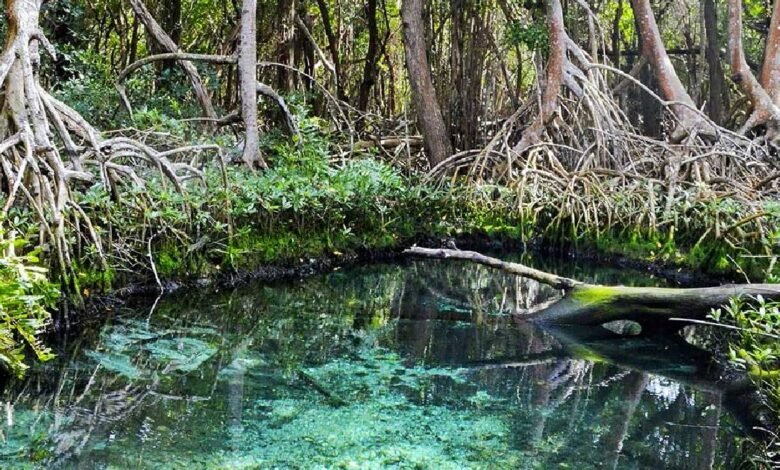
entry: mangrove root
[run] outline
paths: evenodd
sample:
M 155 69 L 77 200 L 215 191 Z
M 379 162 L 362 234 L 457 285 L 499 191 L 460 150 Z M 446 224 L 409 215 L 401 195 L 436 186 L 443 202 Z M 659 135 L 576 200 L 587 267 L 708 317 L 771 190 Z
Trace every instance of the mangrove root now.
M 40 246 L 49 245 L 65 286 L 77 295 L 79 291 L 66 226 L 82 226 L 107 269 L 100 238 L 85 212 L 72 197 L 73 188 L 100 184 L 111 194 L 118 195 L 123 180 L 136 187 L 144 187 L 144 179 L 149 176 L 141 170 L 158 172 L 180 192 L 188 179 L 202 179 L 202 172 L 193 165 L 172 160 L 176 155 L 207 150 L 218 151 L 217 146 L 203 145 L 158 151 L 140 141 L 120 136 L 105 138 L 80 114 L 48 93 L 40 83 L 41 54 L 45 52 L 53 58 L 57 55 L 38 24 L 42 2 L 38 0 L 10 0 L 6 3 L 7 25 L 5 48 L 0 57 L 0 190 L 3 194 L 4 203 L 0 211 L 0 220 L 4 219 L 13 207 L 26 206 L 36 214 L 41 228 Z

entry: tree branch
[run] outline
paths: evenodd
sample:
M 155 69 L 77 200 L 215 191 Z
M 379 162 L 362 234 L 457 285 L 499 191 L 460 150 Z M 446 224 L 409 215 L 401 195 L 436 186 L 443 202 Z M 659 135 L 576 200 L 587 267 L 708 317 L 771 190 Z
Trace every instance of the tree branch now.
M 430 249 L 417 247 L 413 247 L 404 251 L 405 254 L 422 257 L 444 259 L 451 259 L 469 261 L 477 263 L 523 277 L 534 280 L 553 287 L 557 289 L 568 290 L 583 284 L 579 281 L 538 270 L 518 263 L 513 263 L 490 257 L 477 252 L 446 249 Z

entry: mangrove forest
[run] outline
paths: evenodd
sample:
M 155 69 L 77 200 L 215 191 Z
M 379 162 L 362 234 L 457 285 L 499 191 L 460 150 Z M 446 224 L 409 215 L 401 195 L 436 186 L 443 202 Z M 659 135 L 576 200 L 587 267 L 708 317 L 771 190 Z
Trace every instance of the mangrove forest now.
M 499 468 L 503 469 L 590 468 L 773 469 L 780 461 L 780 0 L 4 0 L 0 22 L 0 240 L 0 469 Z

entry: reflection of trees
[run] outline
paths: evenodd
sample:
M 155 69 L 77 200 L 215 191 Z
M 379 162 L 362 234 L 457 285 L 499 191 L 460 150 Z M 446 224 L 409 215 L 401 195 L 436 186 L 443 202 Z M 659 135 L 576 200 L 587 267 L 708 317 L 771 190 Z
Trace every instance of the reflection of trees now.
M 197 446 L 239 441 L 248 401 L 265 392 L 298 398 L 322 395 L 296 371 L 329 363 L 335 358 L 355 359 L 364 350 L 382 347 L 398 352 L 406 365 L 456 368 L 469 380 L 462 384 L 449 376 L 423 381 L 425 389 L 399 387 L 414 404 L 440 404 L 459 408 L 477 406 L 468 400 L 479 391 L 490 397 L 485 408 L 511 422 L 515 447 L 541 467 L 554 467 L 573 456 L 583 462 L 600 462 L 611 468 L 624 458 L 663 468 L 682 465 L 677 456 L 696 451 L 699 469 L 721 463 L 729 429 L 720 429 L 720 409 L 751 427 L 751 388 L 724 378 L 709 354 L 676 337 L 660 341 L 643 337 L 621 337 L 605 330 L 542 330 L 514 315 L 551 298 L 556 293 L 538 283 L 493 272 L 478 265 L 414 261 L 406 268 L 388 266 L 359 269 L 273 287 L 254 286 L 220 294 L 176 296 L 163 301 L 147 322 L 118 319 L 104 326 L 100 334 L 71 345 L 70 363 L 47 365 L 4 394 L 20 426 L 2 429 L 8 437 L 11 433 L 46 434 L 53 456 L 47 463 L 61 463 L 78 456 L 92 444 L 112 435 L 144 436 L 148 431 L 147 411 L 153 409 L 155 422 L 184 434 L 200 423 L 222 419 L 224 426 Z M 661 398 L 646 384 L 664 377 L 680 385 L 676 394 Z M 190 356 L 203 361 L 199 367 L 187 371 L 187 362 L 175 344 L 191 345 Z M 197 352 L 198 347 L 212 351 L 206 359 Z M 186 441 L 173 443 L 179 451 Z
M 418 262 L 413 263 L 407 278 L 407 285 L 404 291 L 407 302 L 416 303 L 417 309 L 404 310 L 404 315 L 411 315 L 413 319 L 431 318 L 479 322 L 487 316 L 513 313 L 527 309 L 555 296 L 554 290 L 537 282 L 502 273 L 498 273 L 482 266 L 475 266 L 464 263 Z
M 218 295 L 178 295 L 164 300 L 145 321 L 119 319 L 104 326 L 97 336 L 80 335 L 83 339 L 70 345 L 70 352 L 59 355 L 73 358 L 66 364 L 53 362 L 31 372 L 25 381 L 4 392 L 5 401 L 9 404 L 9 419 L 3 432 L 6 436 L 14 434 L 30 443 L 32 436 L 47 435 L 47 440 L 38 444 L 52 452 L 48 464 L 57 465 L 81 454 L 88 444 L 124 430 L 130 436 L 143 436 L 150 425 L 141 418 L 144 409 L 167 409 L 166 416 L 153 416 L 160 426 L 189 429 L 189 421 L 205 412 L 198 402 L 224 413 L 226 426 L 223 431 L 227 436 L 240 434 L 247 375 L 262 376 L 267 387 L 281 386 L 293 390 L 308 387 L 297 379 L 294 371 L 302 365 L 322 362 L 353 348 L 357 341 L 375 342 L 368 330 L 384 326 L 390 321 L 394 295 L 399 290 L 400 268 L 387 269 L 347 278 L 339 274 L 311 279 L 304 284 L 242 289 Z M 189 365 L 178 353 L 180 344 L 196 344 L 214 353 L 205 359 L 193 350 Z M 215 400 L 218 387 L 226 388 L 224 401 Z M 193 371 L 187 368 L 195 358 L 204 359 Z M 173 349 L 161 353 L 160 344 Z M 210 438 L 217 443 L 222 436 L 216 435 Z
M 134 420 L 134 414 L 140 409 L 158 405 L 163 402 L 172 404 L 181 419 L 187 419 L 186 404 L 211 400 L 211 395 L 179 395 L 176 391 L 183 378 L 175 375 L 178 367 L 174 361 L 164 361 L 154 355 L 139 351 L 126 363 L 109 363 L 75 360 L 62 367 L 56 377 L 49 376 L 47 369 L 33 373 L 19 388 L 5 391 L 5 399 L 10 408 L 5 435 L 25 433 L 30 436 L 46 435 L 48 439 L 37 444 L 49 448 L 44 452 L 52 454 L 48 464 L 56 466 L 70 458 L 80 454 L 98 431 L 125 426 Z M 75 350 L 106 351 L 106 344 L 117 338 L 104 332 L 94 344 L 81 340 L 72 346 Z M 175 336 L 167 329 L 156 337 L 159 341 L 166 341 Z M 135 336 L 136 343 L 152 343 L 153 336 Z M 20 426 L 13 425 L 16 414 L 26 422 Z M 144 428 L 139 425 L 137 432 L 142 436 Z M 141 371 L 144 375 L 136 376 L 137 371 Z
M 629 431 L 629 426 L 636 410 L 649 379 L 647 373 L 633 372 L 624 378 L 623 385 L 624 391 L 622 395 L 623 400 L 618 403 L 617 410 L 613 417 L 609 430 L 605 436 L 602 444 L 606 453 L 606 457 L 605 468 L 617 468 L 619 457 L 623 449 L 623 445 Z
M 627 455 L 630 461 L 644 461 L 646 465 L 662 468 L 688 467 L 711 468 L 716 464 L 717 440 L 728 441 L 720 446 L 726 449 L 734 442 L 729 442 L 733 433 L 720 428 L 720 409 L 726 409 L 741 424 L 743 431 L 749 433 L 759 424 L 760 410 L 756 410 L 756 391 L 745 379 L 736 380 L 717 364 L 709 353 L 692 346 L 678 337 L 665 340 L 652 340 L 640 337 L 621 337 L 604 330 L 591 331 L 554 329 L 548 331 L 572 357 L 589 357 L 593 362 L 589 371 L 591 380 L 585 388 L 597 403 L 604 404 L 600 412 L 591 411 L 586 422 L 580 421 L 578 432 L 568 437 L 576 442 L 575 436 L 584 434 L 599 440 L 599 456 L 605 456 L 604 467 L 616 468 L 620 455 Z M 672 380 L 679 388 L 677 396 L 666 405 L 663 400 L 645 393 L 650 376 Z M 597 379 L 607 364 L 631 371 L 628 375 L 619 374 L 611 377 L 601 375 L 603 383 L 617 379 L 622 382 L 621 394 L 600 398 L 597 391 L 599 383 Z M 534 354 L 521 358 L 512 358 L 510 364 L 520 364 L 524 361 L 533 362 Z M 653 442 L 655 452 L 648 453 L 647 442 Z M 592 445 L 589 440 L 576 445 L 586 447 Z M 636 444 L 626 449 L 625 444 L 629 440 Z M 696 396 L 696 405 L 692 406 L 692 397 Z M 594 416 L 601 416 L 602 421 L 595 420 Z
M 601 328 L 588 331 L 542 331 L 523 321 L 510 321 L 511 317 L 497 314 L 519 313 L 551 298 L 555 293 L 535 282 L 489 271 L 481 266 L 454 263 L 420 262 L 414 264 L 415 274 L 408 277 L 401 297 L 403 321 L 396 330 L 407 342 L 409 355 L 433 363 L 449 361 L 469 365 L 472 376 L 481 386 L 499 395 L 509 387 L 514 388 L 521 421 L 516 427 L 518 446 L 534 451 L 539 459 L 554 458 L 549 454 L 551 442 L 563 441 L 569 449 L 590 449 L 594 438 L 600 443 L 596 458 L 610 468 L 616 468 L 620 455 L 628 455 L 630 459 L 661 459 L 672 466 L 679 465 L 674 456 L 685 455 L 684 449 L 697 449 L 700 468 L 710 468 L 716 460 L 719 414 L 709 412 L 723 405 L 748 430 L 755 424 L 756 412 L 748 407 L 754 393 L 744 380 L 735 380 L 718 367 L 710 354 L 689 344 L 679 337 L 658 340 L 645 337 L 622 337 Z M 664 403 L 652 395 L 644 393 L 650 376 L 667 378 L 687 387 L 670 403 Z M 645 442 L 649 440 L 667 451 L 655 456 L 647 454 L 647 449 L 624 445 L 628 441 Z M 625 282 L 618 272 L 607 272 L 600 282 L 647 285 L 647 280 Z M 472 322 L 476 327 L 459 329 L 446 325 L 454 322 Z M 501 342 L 495 331 L 511 331 L 511 337 Z M 703 403 L 692 407 L 688 389 Z M 691 422 L 699 424 L 670 426 L 668 422 Z M 566 424 L 561 422 L 561 415 L 568 415 Z M 656 418 L 658 423 L 642 425 Z M 580 274 L 586 280 L 594 277 Z M 510 385 L 507 376 L 516 381 Z

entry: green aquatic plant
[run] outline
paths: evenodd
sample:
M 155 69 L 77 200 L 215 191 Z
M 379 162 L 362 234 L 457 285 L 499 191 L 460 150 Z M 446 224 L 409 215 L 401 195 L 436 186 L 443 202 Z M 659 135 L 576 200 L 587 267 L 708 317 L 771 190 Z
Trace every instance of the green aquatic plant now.
M 204 328 L 189 328 L 184 330 L 152 329 L 146 322 L 125 320 L 104 331 L 100 349 L 90 350 L 84 354 L 94 363 L 111 372 L 130 380 L 151 380 L 151 378 L 174 373 L 185 373 L 195 371 L 216 354 L 217 350 L 213 344 L 217 334 L 215 330 Z M 192 336 L 183 336 L 185 332 Z

